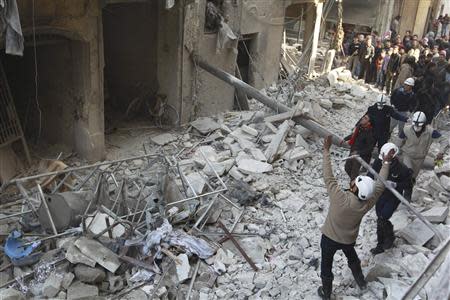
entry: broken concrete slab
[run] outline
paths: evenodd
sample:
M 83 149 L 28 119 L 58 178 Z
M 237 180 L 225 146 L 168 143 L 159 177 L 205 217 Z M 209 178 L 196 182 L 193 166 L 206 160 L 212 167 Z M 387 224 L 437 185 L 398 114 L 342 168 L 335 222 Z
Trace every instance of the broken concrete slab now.
M 71 244 L 68 249 L 66 253 L 66 258 L 70 263 L 75 264 L 81 263 L 91 267 L 95 267 L 96 261 L 83 254 L 74 244 Z
M 325 99 L 320 99 L 320 103 L 319 101 L 320 106 L 326 109 L 331 109 L 333 106 L 333 102 L 329 101 L 331 100 Z
M 50 275 L 45 281 L 42 287 L 42 293 L 45 297 L 50 298 L 55 297 L 59 292 L 61 290 L 63 278 L 63 274 L 58 274 L 54 272 L 50 274 Z
M 410 222 L 409 221 L 409 215 L 405 209 L 400 209 L 395 212 L 394 213 L 390 220 L 390 221 L 393 225 L 394 229 L 395 232 L 400 231 L 407 227 Z
M 211 132 L 220 128 L 221 128 L 221 126 L 211 118 L 207 117 L 201 117 L 190 123 L 190 125 L 202 134 L 205 135 Z
M 65 290 L 67 290 L 73 281 L 73 280 L 75 277 L 75 275 L 73 273 L 69 272 L 64 274 L 61 285 Z
M 176 272 L 178 279 L 179 283 L 183 283 L 185 281 L 189 278 L 190 267 L 189 260 L 188 256 L 184 253 L 177 255 L 178 261 L 179 259 L 180 264 L 176 264 Z
M 202 194 L 204 190 L 206 185 L 206 181 L 199 173 L 195 172 L 187 175 L 186 178 L 189 183 L 192 187 L 197 195 Z M 189 190 L 188 194 L 192 193 L 192 192 L 189 188 L 188 192 Z
M 267 243 L 268 242 L 264 241 L 261 237 L 247 237 L 249 238 L 244 238 L 239 241 L 239 242 L 241 246 L 250 258 L 257 264 L 263 264 L 265 261 L 265 254 L 268 248 Z
M 67 299 L 70 300 L 74 300 L 91 299 L 99 295 L 99 291 L 97 286 L 85 284 L 81 282 L 76 282 L 71 285 L 67 291 Z
M 9 289 L 4 289 L 0 290 L 0 299 L 5 300 L 24 300 L 26 299 L 24 295 L 19 291 L 15 289 L 11 288 L 7 288 Z
M 106 222 L 106 218 L 108 218 L 109 222 L 109 224 L 113 224 L 115 220 L 111 217 L 104 213 L 97 212 L 94 217 L 90 217 L 86 218 L 86 224 L 89 224 L 88 230 L 95 235 L 99 234 L 100 233 L 105 230 L 108 226 Z M 117 225 L 111 230 L 112 234 L 112 238 L 118 238 L 125 234 L 125 228 L 123 225 L 119 224 L 120 225 Z M 104 237 L 108 237 L 109 236 L 108 232 L 104 232 L 102 236 Z
M 106 277 L 106 275 L 105 271 L 98 267 L 91 267 L 81 264 L 79 264 L 75 266 L 74 271 L 76 278 L 82 282 L 87 283 L 99 283 L 103 281 Z
M 309 150 L 309 145 L 302 136 L 301 134 L 296 134 L 295 147 L 302 147 L 307 150 Z
M 267 162 L 272 163 L 278 153 L 280 146 L 286 137 L 291 127 L 291 122 L 287 120 L 286 119 L 279 127 L 277 132 L 267 148 L 264 153 L 267 159 Z
M 211 162 L 211 166 L 208 164 L 204 167 L 203 171 L 206 175 L 210 176 L 214 176 L 215 175 L 214 171 L 220 176 L 224 175 L 226 171 L 226 167 L 223 163 L 215 162 Z M 211 167 L 212 165 L 212 169 Z
M 381 264 L 377 263 L 369 270 L 366 276 L 366 281 L 371 282 L 376 280 L 381 277 L 386 278 L 392 278 L 391 274 L 395 271 L 387 264 Z
M 402 260 L 402 265 L 407 271 L 410 277 L 414 278 L 420 275 L 426 267 L 429 262 L 428 258 L 422 253 L 421 252 L 411 255 L 405 255 Z
M 387 294 L 387 298 L 385 299 L 401 299 L 409 287 L 409 285 L 401 281 L 396 279 L 386 278 L 379 278 L 379 279 L 384 286 Z
M 242 159 L 238 161 L 238 170 L 244 173 L 249 175 L 254 174 L 259 174 L 269 172 L 273 170 L 273 168 L 270 164 L 263 162 L 251 159 Z
M 236 166 L 233 166 L 228 173 L 230 176 L 239 181 L 244 179 L 245 175 L 240 172 Z
M 178 138 L 172 134 L 168 133 L 164 133 L 156 136 L 151 137 L 151 141 L 154 143 L 158 145 L 163 146 L 176 140 Z
M 242 131 L 246 133 L 255 137 L 258 136 L 259 132 L 255 129 L 247 125 L 242 125 L 241 128 Z
M 249 150 L 254 159 L 261 161 L 266 161 L 266 158 L 263 152 L 258 148 L 251 148 Z
M 416 219 L 405 228 L 399 232 L 400 235 L 411 244 L 415 245 L 419 245 L 421 246 L 423 245 L 431 239 L 434 235 L 433 231 L 426 226 L 420 219 Z
M 113 252 L 101 244 L 101 243 L 94 240 L 82 237 L 76 241 L 75 240 L 75 244 L 82 253 L 87 256 L 112 273 L 113 273 L 118 269 L 121 264 L 117 255 Z
M 447 206 L 442 206 L 440 207 L 433 207 L 430 209 L 422 213 L 423 217 L 424 217 L 431 222 L 436 223 L 441 223 L 445 222 L 446 218 L 448 217 L 449 211 L 449 207 Z
M 284 159 L 290 162 L 295 161 L 309 157 L 311 157 L 311 154 L 306 150 L 302 148 L 296 148 L 289 150 L 283 155 L 283 159 Z
M 440 179 L 441 184 L 444 188 L 445 189 L 448 191 L 450 191 L 450 177 L 445 175 L 441 175 L 439 179 Z

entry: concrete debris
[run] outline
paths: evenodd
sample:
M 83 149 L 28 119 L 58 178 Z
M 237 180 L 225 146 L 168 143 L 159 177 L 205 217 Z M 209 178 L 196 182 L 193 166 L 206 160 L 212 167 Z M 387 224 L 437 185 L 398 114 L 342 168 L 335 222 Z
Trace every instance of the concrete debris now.
M 241 130 L 248 134 L 256 137 L 259 134 L 257 130 L 251 127 L 246 125 L 242 125 L 241 129 L 243 129 Z
M 449 214 L 449 207 L 447 206 L 442 206 L 440 207 L 433 207 L 430 209 L 422 213 L 422 214 L 425 218 L 431 222 L 436 223 L 444 223 L 447 218 Z
M 7 288 L 9 289 L 4 289 L 0 290 L 0 299 L 5 300 L 24 300 L 26 299 L 22 293 L 17 290 L 12 288 Z
M 93 268 L 93 267 L 86 266 L 82 264 L 77 264 L 74 269 L 75 277 L 82 282 L 87 283 L 100 283 L 106 278 L 106 274 L 105 271 L 98 267 Z
M 62 286 L 63 278 L 63 274 L 52 273 L 46 280 L 43 285 L 42 289 L 42 293 L 45 297 L 52 298 L 56 296 L 60 291 Z
M 99 294 L 99 290 L 97 286 L 85 284 L 81 282 L 75 282 L 68 288 L 67 293 L 67 299 L 70 300 L 74 300 L 91 299 L 98 296 Z
M 82 253 L 112 273 L 114 273 L 119 268 L 121 264 L 117 255 L 113 252 L 101 244 L 101 243 L 94 240 L 83 237 L 79 238 L 81 239 L 76 240 L 74 244 L 80 251 Z
M 86 265 L 89 266 L 94 267 L 96 263 L 96 261 L 83 254 L 74 244 L 71 244 L 68 249 L 66 253 L 66 258 L 70 263 L 75 264 L 81 263 Z
M 415 219 L 415 220 L 402 230 L 401 230 L 399 234 L 411 244 L 421 246 L 433 238 L 434 234 L 421 220 L 417 219 Z
M 86 218 L 87 225 L 88 224 L 90 224 L 88 229 L 91 233 L 95 235 L 99 234 L 103 232 L 102 236 L 106 237 L 108 236 L 108 232 L 104 232 L 105 230 L 108 226 L 106 219 L 110 220 L 109 221 L 109 225 L 114 223 L 114 219 L 106 214 L 104 213 L 97 213 L 93 218 L 91 217 Z M 112 234 L 112 238 L 118 238 L 124 235 L 125 231 L 125 227 L 121 224 L 120 224 L 116 226 L 111 230 Z
M 450 177 L 445 175 L 443 175 L 439 177 L 441 184 L 444 188 L 445 190 L 450 191 Z
M 273 169 L 272 165 L 264 162 L 259 161 L 252 159 L 241 159 L 238 163 L 238 170 L 242 172 L 243 173 L 251 175 L 252 174 L 259 174 L 269 172 L 273 170 Z
M 201 134 L 205 135 L 220 128 L 221 128 L 221 126 L 211 118 L 207 117 L 203 117 L 205 118 L 199 118 L 189 124 L 201 133 Z
M 172 142 L 176 140 L 177 138 L 172 134 L 168 133 L 164 133 L 156 136 L 151 137 L 152 142 L 153 142 L 158 145 L 163 146 Z
M 187 255 L 183 253 L 177 256 L 178 260 L 181 263 L 177 264 L 176 265 L 176 269 L 178 280 L 179 283 L 183 283 L 185 281 L 189 278 L 190 268 L 189 260 Z

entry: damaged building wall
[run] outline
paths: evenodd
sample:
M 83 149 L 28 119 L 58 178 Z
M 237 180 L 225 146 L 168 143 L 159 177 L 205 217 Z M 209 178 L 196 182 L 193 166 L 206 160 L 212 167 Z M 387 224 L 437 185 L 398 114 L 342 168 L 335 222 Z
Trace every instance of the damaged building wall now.
M 252 38 L 251 45 L 249 50 L 251 62 L 250 70 L 248 75 L 249 83 L 259 89 L 268 86 L 277 79 L 279 67 L 280 48 L 282 37 L 284 14 L 284 1 L 271 1 L 223 1 L 223 14 L 234 34 L 238 37 Z M 191 64 L 188 51 L 184 53 L 184 61 L 189 60 L 190 67 L 185 64 L 183 74 L 192 74 L 183 77 L 183 84 L 186 96 L 190 90 L 193 98 L 191 105 L 184 105 L 183 120 L 189 115 L 191 119 L 196 116 L 204 116 L 233 109 L 235 89 Z M 205 21 L 204 16 L 207 0 L 202 0 L 197 5 L 193 4 L 188 10 L 195 11 L 198 17 L 198 21 L 185 18 L 185 28 L 193 28 L 192 23 L 198 22 L 199 31 L 198 35 L 188 33 L 184 38 L 184 44 L 195 51 L 202 59 L 227 72 L 235 74 L 237 54 L 237 49 L 226 48 L 217 50 L 217 33 L 207 33 L 203 31 Z M 195 81 L 195 91 L 188 85 L 192 85 L 192 81 Z
M 27 41 L 33 41 L 33 32 L 35 32 L 37 41 L 43 39 L 41 45 L 37 42 L 38 74 L 38 83 L 43 82 L 44 86 L 39 87 L 38 100 L 44 104 L 44 108 L 42 112 L 42 125 L 46 126 L 42 133 L 51 132 L 50 141 L 54 143 L 66 143 L 81 155 L 90 160 L 97 160 L 102 158 L 104 154 L 103 90 L 103 60 L 101 14 L 98 1 L 35 1 L 34 14 L 35 27 L 33 31 L 33 7 L 32 2 L 24 0 L 18 1 L 23 31 Z M 32 51 L 27 49 L 23 59 L 33 59 Z M 61 128 L 59 124 L 72 124 Z M 54 40 L 58 41 L 57 45 L 52 45 Z M 64 74 L 61 78 L 55 73 Z M 44 109 L 48 103 L 49 110 Z M 29 42 L 27 46 L 34 45 Z M 38 113 L 34 110 L 32 114 Z

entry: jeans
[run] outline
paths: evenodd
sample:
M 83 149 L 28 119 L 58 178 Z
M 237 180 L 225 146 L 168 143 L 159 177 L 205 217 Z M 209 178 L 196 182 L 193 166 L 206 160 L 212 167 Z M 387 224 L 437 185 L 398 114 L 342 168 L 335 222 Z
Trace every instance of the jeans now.
M 398 135 L 400 135 L 401 131 L 402 133 L 405 125 L 405 122 L 404 122 L 391 118 L 391 125 L 390 130 L 392 131 L 398 124 Z M 409 117 L 409 112 L 407 111 L 397 111 L 399 114 L 405 117 Z
M 400 202 L 392 193 L 388 192 L 384 192 L 380 197 L 376 203 L 376 214 L 378 218 L 382 218 L 383 219 L 388 220 L 390 219 L 397 208 L 399 206 Z
M 356 56 L 353 63 L 352 70 L 352 74 L 353 78 L 357 79 L 359 77 L 361 70 L 361 64 L 359 60 L 359 57 Z
M 349 265 L 358 264 L 360 263 L 360 261 L 354 247 L 355 243 L 351 244 L 342 244 L 334 241 L 322 234 L 321 243 L 320 242 L 321 248 L 321 278 L 333 278 L 332 268 L 334 255 L 338 250 L 342 250 L 347 258 Z
M 376 79 L 376 86 L 383 87 L 383 83 L 384 75 L 382 70 L 378 70 L 377 72 Z

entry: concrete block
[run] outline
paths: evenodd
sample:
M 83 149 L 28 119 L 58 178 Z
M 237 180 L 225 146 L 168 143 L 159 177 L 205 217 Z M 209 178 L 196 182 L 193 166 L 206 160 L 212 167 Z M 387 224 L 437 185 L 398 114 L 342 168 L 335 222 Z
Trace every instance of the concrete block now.
M 193 188 L 196 194 L 202 194 L 204 190 L 206 183 L 205 179 L 198 173 L 196 172 L 194 173 L 188 174 L 186 177 L 188 181 Z M 189 188 L 189 191 L 191 194 L 192 190 L 191 192 Z
M 449 211 L 449 207 L 447 206 L 443 206 L 441 207 L 434 207 L 422 213 L 422 214 L 425 218 L 431 222 L 436 223 L 443 223 L 446 219 L 448 215 Z
M 95 268 L 83 265 L 84 264 L 79 264 L 75 266 L 74 271 L 76 278 L 82 282 L 87 283 L 99 283 L 103 281 L 106 277 L 106 275 L 105 271 L 98 267 Z
M 86 265 L 89 266 L 94 267 L 96 263 L 95 260 L 92 259 L 82 253 L 81 252 L 73 243 L 72 245 L 70 245 L 66 253 L 66 258 L 70 263 L 75 264 L 81 263 Z
M 260 149 L 256 148 L 252 148 L 250 149 L 249 149 L 251 154 L 253 157 L 255 159 L 259 161 L 266 161 L 266 158 L 264 154 Z
M 114 273 L 118 269 L 121 264 L 117 255 L 97 241 L 83 237 L 82 237 L 76 241 L 75 240 L 75 244 L 81 252 L 112 273 Z
M 0 299 L 5 300 L 24 300 L 26 299 L 24 295 L 20 292 L 18 290 L 11 288 L 7 288 L 9 289 L 4 289 L 0 290 Z
M 242 125 L 241 127 L 242 131 L 243 131 L 248 134 L 256 137 L 257 135 L 258 137 L 259 132 L 255 129 L 247 125 Z
M 168 133 L 164 133 L 153 137 L 151 137 L 151 141 L 158 145 L 162 146 L 174 141 L 177 139 L 173 134 Z
M 284 159 L 291 162 L 291 161 L 295 161 L 306 158 L 311 156 L 311 155 L 307 150 L 300 148 L 295 148 L 293 149 L 288 151 L 283 155 L 283 159 Z
M 204 118 L 199 118 L 191 123 L 191 126 L 198 130 L 201 134 L 205 135 L 209 133 L 222 127 L 216 122 L 212 119 L 208 117 L 202 117 Z
M 450 191 L 450 177 L 445 175 L 441 175 L 440 177 L 440 181 L 445 190 Z
M 67 299 L 70 300 L 91 299 L 98 296 L 99 291 L 97 287 L 97 286 L 85 284 L 81 282 L 76 282 L 71 285 L 67 291 Z
M 189 278 L 190 266 L 188 256 L 185 254 L 183 253 L 177 256 L 177 257 L 181 264 L 176 264 L 176 271 L 179 283 L 183 283 L 185 281 Z
M 108 227 L 106 222 L 106 218 L 110 219 L 109 220 L 109 224 L 113 224 L 115 220 L 111 217 L 104 213 L 100 213 L 98 212 L 94 217 L 90 217 L 86 218 L 86 224 L 90 224 L 88 230 L 95 235 L 97 235 Z M 119 224 L 112 229 L 112 238 L 116 238 L 120 237 L 125 234 L 125 228 L 123 225 Z M 109 236 L 107 231 L 101 236 L 107 237 Z
M 230 176 L 237 180 L 243 180 L 245 176 L 239 171 L 237 167 L 234 166 L 230 169 L 229 174 Z
M 238 163 L 238 170 L 246 174 L 259 174 L 269 172 L 273 170 L 273 168 L 270 164 L 251 159 L 240 159 Z
M 42 294 L 47 297 L 50 298 L 54 297 L 58 294 L 61 289 L 62 286 L 63 276 L 62 274 L 52 273 L 45 281 L 42 288 Z
M 331 100 L 325 99 L 320 99 L 320 103 L 319 101 L 320 106 L 326 109 L 331 109 L 333 105 L 333 102 L 329 101 Z
M 62 285 L 61 283 L 63 289 L 67 290 L 72 283 L 75 276 L 73 273 L 69 272 L 67 273 L 65 273 L 62 280 Z
M 434 235 L 433 231 L 426 226 L 420 219 L 416 219 L 406 227 L 401 231 L 400 230 L 400 235 L 411 244 L 415 245 L 419 245 L 422 246 L 431 239 Z

